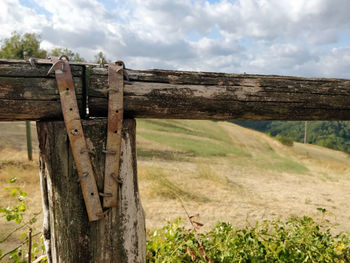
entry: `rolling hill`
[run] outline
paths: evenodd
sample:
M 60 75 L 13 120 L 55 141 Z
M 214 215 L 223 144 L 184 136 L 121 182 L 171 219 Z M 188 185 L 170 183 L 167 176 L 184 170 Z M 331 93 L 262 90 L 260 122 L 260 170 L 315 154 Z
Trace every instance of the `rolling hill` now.
M 350 171 L 348 154 L 312 145 L 296 143 L 289 147 L 262 133 L 227 122 L 176 120 L 137 120 L 137 144 L 139 184 L 142 201 L 146 214 L 146 223 L 148 229 L 163 226 L 166 221 L 179 217 L 186 218 L 185 208 L 190 214 L 199 214 L 205 230 L 220 220 L 229 221 L 238 226 L 264 219 L 279 217 L 285 218 L 295 215 L 319 216 L 318 208 L 324 208 L 334 214 L 334 221 L 339 223 L 338 230 L 350 230 L 350 205 L 348 201 L 350 196 Z M 38 154 L 36 149 L 34 162 L 26 161 L 24 123 L 0 123 L 0 180 L 2 187 L 9 186 L 8 179 L 16 176 L 18 184 L 28 192 L 30 207 L 34 213 L 41 210 L 38 170 Z M 11 203 L 6 191 L 0 190 L 0 206 L 5 206 Z M 8 227 L 0 222 L 0 233 L 6 232 Z M 33 123 L 33 133 L 35 136 L 35 128 Z

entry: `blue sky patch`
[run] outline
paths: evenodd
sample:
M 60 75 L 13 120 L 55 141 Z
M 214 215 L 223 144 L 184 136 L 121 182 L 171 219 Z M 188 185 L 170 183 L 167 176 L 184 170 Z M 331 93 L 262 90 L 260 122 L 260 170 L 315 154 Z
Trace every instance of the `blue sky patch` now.
M 50 17 L 53 15 L 44 8 L 37 4 L 35 1 L 31 0 L 19 0 L 20 4 L 24 6 L 34 10 L 36 13 L 46 15 L 44 16 Z

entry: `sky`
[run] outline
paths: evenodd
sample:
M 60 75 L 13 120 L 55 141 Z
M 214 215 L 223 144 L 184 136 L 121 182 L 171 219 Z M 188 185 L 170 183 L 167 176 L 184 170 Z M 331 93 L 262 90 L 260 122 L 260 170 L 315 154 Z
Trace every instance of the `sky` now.
M 42 41 L 41 47 L 48 50 L 58 47 L 65 47 L 79 54 L 87 60 L 92 60 L 99 51 L 103 51 L 109 60 L 123 60 L 128 68 L 139 69 L 166 69 L 258 74 L 270 74 L 315 77 L 325 77 L 350 78 L 350 0 L 344 0 L 128 0 L 0 0 L 0 39 L 8 38 L 14 30 L 20 33 L 38 33 Z

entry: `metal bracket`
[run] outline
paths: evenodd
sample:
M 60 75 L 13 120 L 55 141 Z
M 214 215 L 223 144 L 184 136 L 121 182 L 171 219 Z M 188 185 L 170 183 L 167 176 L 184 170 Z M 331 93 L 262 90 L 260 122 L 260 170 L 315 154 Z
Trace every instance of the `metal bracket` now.
M 107 136 L 106 149 L 104 152 L 106 153 L 105 164 L 104 193 L 111 193 L 111 195 L 103 196 L 103 207 L 113 207 L 117 206 L 119 183 L 120 179 L 119 175 L 121 148 L 122 129 L 123 119 L 123 100 L 124 78 L 124 63 L 120 61 L 108 64 L 108 80 L 109 88 L 107 89 L 108 93 L 108 121 Z
M 86 141 L 84 135 L 79 112 L 70 66 L 67 57 L 52 57 L 51 60 L 53 65 L 48 74 L 52 71 L 55 71 L 55 75 L 59 92 L 63 116 L 69 139 L 78 174 L 78 179 L 81 185 L 83 195 L 88 215 L 89 221 L 95 221 L 104 218 L 104 215 L 99 196 L 99 194 L 94 174 Z

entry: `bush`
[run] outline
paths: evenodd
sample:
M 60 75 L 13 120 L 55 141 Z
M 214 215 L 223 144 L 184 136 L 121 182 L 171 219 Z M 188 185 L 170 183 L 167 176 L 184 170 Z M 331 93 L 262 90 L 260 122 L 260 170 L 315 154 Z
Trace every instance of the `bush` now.
M 284 145 L 289 146 L 293 146 L 294 142 L 293 139 L 289 138 L 291 137 L 280 136 L 282 135 L 277 135 L 275 138 Z
M 42 237 L 41 237 L 41 232 L 33 233 L 32 235 L 33 225 L 37 222 L 37 218 L 40 213 L 36 213 L 32 215 L 29 214 L 27 203 L 26 201 L 27 193 L 23 191 L 20 187 L 16 186 L 17 181 L 16 178 L 10 178 L 10 183 L 14 185 L 4 188 L 16 202 L 13 206 L 4 207 L 0 207 L 0 217 L 5 218 L 5 224 L 12 221 L 17 223 L 17 227 L 12 230 L 4 237 L 4 233 L 0 233 L 0 262 L 6 262 L 17 263 L 28 262 L 28 253 L 29 241 L 31 245 L 31 256 L 33 260 L 41 254 L 45 254 L 45 250 Z M 11 238 L 17 240 L 17 245 L 14 247 L 8 247 L 7 241 Z M 46 256 L 41 256 L 41 262 L 47 262 Z M 32 239 L 30 240 L 28 236 L 29 231 Z M 3 251 L 4 247 L 7 251 Z M 20 234 L 20 237 L 15 236 Z
M 180 225 L 181 219 L 170 222 L 164 227 L 149 234 L 147 245 L 147 262 L 243 262 L 350 262 L 350 245 L 349 236 L 343 233 L 336 235 L 331 234 L 331 227 L 320 223 L 315 222 L 312 218 L 306 216 L 302 217 L 292 217 L 286 221 L 276 220 L 268 220 L 258 223 L 254 226 L 248 226 L 242 229 L 234 228 L 232 224 L 223 222 L 219 222 L 213 229 L 206 233 L 198 234 L 193 230 L 187 230 Z

